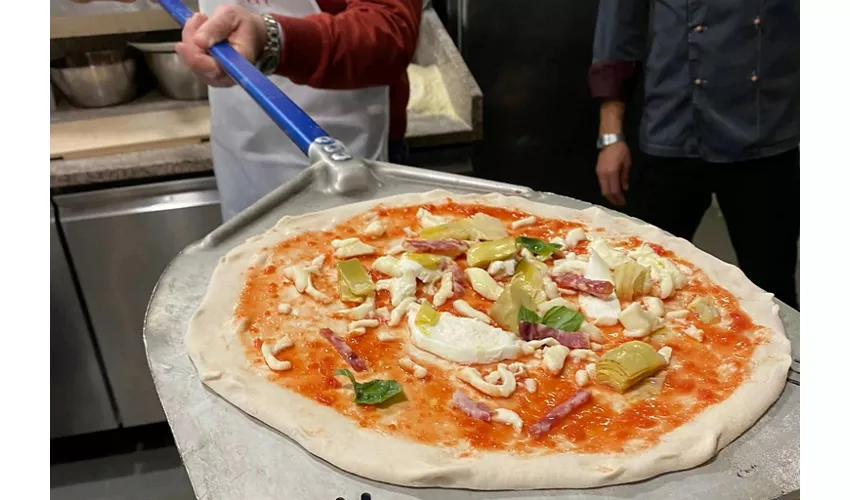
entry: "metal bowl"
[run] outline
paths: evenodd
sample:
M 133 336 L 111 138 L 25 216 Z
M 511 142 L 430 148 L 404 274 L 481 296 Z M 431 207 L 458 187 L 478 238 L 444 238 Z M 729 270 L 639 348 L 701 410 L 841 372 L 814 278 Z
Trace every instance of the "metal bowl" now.
M 206 99 L 208 95 L 208 87 L 193 74 L 177 53 L 173 52 L 144 52 L 146 63 L 156 78 L 160 89 L 166 96 L 180 100 L 197 100 Z
M 137 92 L 136 75 L 136 62 L 122 51 L 98 51 L 69 56 L 51 64 L 51 79 L 60 92 L 75 106 L 89 108 L 110 106 L 128 101 L 135 97 Z

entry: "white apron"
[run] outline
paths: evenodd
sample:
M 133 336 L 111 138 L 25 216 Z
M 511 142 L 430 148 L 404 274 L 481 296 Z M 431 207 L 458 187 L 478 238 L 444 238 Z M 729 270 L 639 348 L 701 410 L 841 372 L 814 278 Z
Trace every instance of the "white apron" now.
M 223 219 L 229 219 L 295 176 L 308 166 L 307 158 L 271 120 L 241 87 L 236 86 L 226 89 L 210 88 L 209 97 L 211 112 L 211 140 L 214 170 L 221 199 Z M 386 160 L 389 126 L 389 95 L 387 86 L 348 91 L 316 89 L 295 84 L 281 76 L 270 76 L 271 80 L 325 130 L 333 137 L 343 142 L 358 156 L 378 160 Z M 263 13 L 267 12 L 300 18 L 321 11 L 314 0 L 242 0 L 237 3 L 251 12 Z M 209 15 L 220 5 L 238 2 L 223 0 L 200 0 L 200 10 Z M 288 43 L 284 34 L 283 44 Z

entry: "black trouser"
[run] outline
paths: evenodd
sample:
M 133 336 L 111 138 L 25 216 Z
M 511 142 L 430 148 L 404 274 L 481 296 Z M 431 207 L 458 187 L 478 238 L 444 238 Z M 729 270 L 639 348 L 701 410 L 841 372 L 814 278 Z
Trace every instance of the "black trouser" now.
M 675 235 L 691 240 L 711 202 L 711 194 L 715 193 L 724 216 L 740 267 L 750 280 L 790 306 L 799 309 L 796 293 L 794 276 L 796 267 L 800 220 L 799 173 L 799 148 L 771 157 L 726 164 L 709 163 L 698 159 L 668 158 L 644 155 L 634 169 L 631 189 L 627 194 L 634 215 Z

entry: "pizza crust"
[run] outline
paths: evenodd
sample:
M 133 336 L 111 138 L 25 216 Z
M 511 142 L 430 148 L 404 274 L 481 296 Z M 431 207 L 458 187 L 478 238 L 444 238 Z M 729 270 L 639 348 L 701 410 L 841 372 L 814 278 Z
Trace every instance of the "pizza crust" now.
M 310 452 L 347 471 L 379 481 L 410 486 L 438 486 L 487 490 L 515 489 L 584 488 L 631 482 L 700 465 L 745 431 L 773 404 L 782 392 L 791 359 L 791 348 L 771 295 L 750 282 L 740 270 L 698 249 L 686 240 L 667 235 L 655 227 L 610 215 L 598 208 L 578 210 L 495 194 L 455 194 L 441 189 L 424 193 L 403 194 L 334 208 L 321 212 L 282 218 L 273 228 L 230 251 L 215 269 L 206 296 L 191 319 L 185 341 L 188 352 L 205 384 L 237 407 L 291 437 Z M 244 284 L 244 275 L 257 251 L 308 229 L 330 228 L 378 205 L 397 206 L 440 202 L 449 197 L 460 203 L 476 203 L 517 209 L 545 218 L 578 219 L 593 227 L 635 235 L 646 241 L 660 244 L 703 269 L 710 279 L 728 289 L 754 321 L 770 330 L 769 340 L 755 348 L 751 362 L 751 374 L 730 397 L 697 415 L 692 421 L 664 435 L 657 445 L 633 454 L 549 454 L 537 456 L 513 456 L 504 452 L 479 452 L 464 458 L 457 457 L 458 449 L 433 447 L 359 427 L 356 423 L 335 411 L 265 379 L 265 368 L 256 368 L 247 360 L 232 314 Z

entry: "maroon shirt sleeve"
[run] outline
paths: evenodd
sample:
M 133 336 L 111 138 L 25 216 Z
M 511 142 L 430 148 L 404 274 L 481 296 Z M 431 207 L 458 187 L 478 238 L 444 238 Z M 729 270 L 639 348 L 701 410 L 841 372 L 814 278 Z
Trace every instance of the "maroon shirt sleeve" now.
M 318 3 L 323 12 L 300 18 L 275 15 L 283 30 L 283 47 L 280 64 L 275 72 L 298 84 L 327 89 L 351 89 L 397 83 L 411 61 L 416 48 L 423 0 L 319 0 Z
M 625 88 L 635 74 L 638 66 L 636 62 L 624 61 L 600 61 L 592 64 L 589 73 L 589 84 L 592 96 L 598 99 L 617 99 L 622 97 Z

